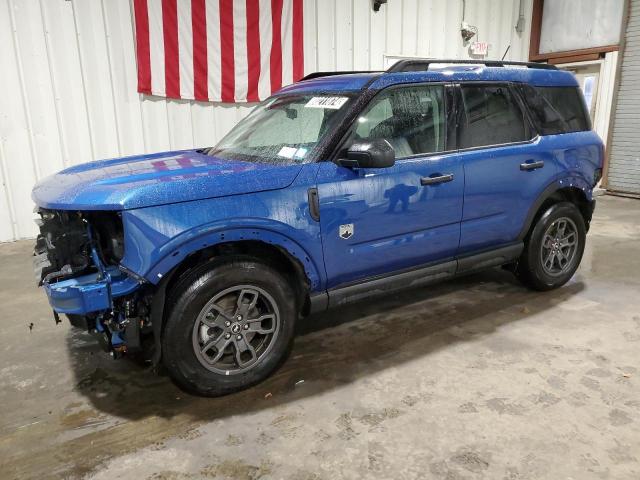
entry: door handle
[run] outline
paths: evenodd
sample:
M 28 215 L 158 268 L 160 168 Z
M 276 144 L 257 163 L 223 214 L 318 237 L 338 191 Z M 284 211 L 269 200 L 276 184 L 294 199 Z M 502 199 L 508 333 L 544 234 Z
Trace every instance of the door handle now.
M 526 171 L 533 170 L 544 167 L 544 161 L 535 161 L 533 162 L 529 162 L 521 163 L 520 166 L 520 170 Z
M 308 199 L 310 216 L 314 221 L 319 222 L 320 218 L 320 211 L 319 198 L 317 188 L 308 188 Z
M 419 180 L 422 186 L 432 185 L 449 182 L 453 180 L 454 176 L 453 174 L 446 174 L 430 177 L 423 177 Z

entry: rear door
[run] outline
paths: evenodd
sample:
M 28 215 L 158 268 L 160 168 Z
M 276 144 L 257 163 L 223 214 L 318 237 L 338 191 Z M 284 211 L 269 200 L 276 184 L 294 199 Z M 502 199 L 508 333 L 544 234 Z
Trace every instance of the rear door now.
M 395 166 L 387 168 L 346 168 L 331 162 L 321 162 L 317 180 L 320 209 L 320 221 L 328 288 L 353 283 L 395 271 L 414 268 L 435 261 L 453 259 L 458 248 L 464 179 L 462 166 L 453 148 L 448 148 L 446 110 L 452 106 L 442 84 L 393 86 L 379 93 L 355 122 L 346 145 L 362 140 L 385 139 L 393 146 L 396 154 Z
M 459 121 L 458 134 L 459 158 L 464 166 L 465 176 L 464 206 L 461 226 L 460 255 L 485 250 L 515 242 L 523 226 L 529 210 L 539 195 L 556 177 L 557 167 L 553 154 L 538 137 L 515 90 L 508 83 L 470 83 L 460 85 L 459 96 Z

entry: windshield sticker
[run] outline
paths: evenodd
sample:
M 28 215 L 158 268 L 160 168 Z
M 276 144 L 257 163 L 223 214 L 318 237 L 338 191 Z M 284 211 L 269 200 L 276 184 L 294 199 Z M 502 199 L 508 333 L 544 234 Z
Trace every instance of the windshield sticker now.
M 278 153 L 278 156 L 287 158 L 292 159 L 296 153 L 298 149 L 293 147 L 283 146 Z
M 328 97 L 314 97 L 309 100 L 305 106 L 307 108 L 337 109 L 340 109 L 347 101 L 349 97 Z
M 296 150 L 296 152 L 293 157 L 296 159 L 302 159 L 305 157 L 307 153 L 307 149 L 301 147 Z

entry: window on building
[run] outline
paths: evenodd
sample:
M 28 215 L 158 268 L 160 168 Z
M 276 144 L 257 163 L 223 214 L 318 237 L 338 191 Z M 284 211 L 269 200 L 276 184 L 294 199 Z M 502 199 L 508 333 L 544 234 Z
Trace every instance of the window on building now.
M 459 148 L 468 148 L 492 145 L 498 145 L 524 141 L 531 138 L 531 133 L 524 113 L 516 102 L 511 91 L 507 86 L 495 85 L 463 85 L 461 89 L 464 109 L 464 113 L 459 132 Z

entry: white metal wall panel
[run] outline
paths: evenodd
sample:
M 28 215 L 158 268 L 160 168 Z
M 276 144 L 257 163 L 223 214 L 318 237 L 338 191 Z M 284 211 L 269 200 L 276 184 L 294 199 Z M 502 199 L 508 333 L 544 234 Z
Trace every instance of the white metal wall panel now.
M 628 23 L 625 34 L 625 43 L 622 55 L 622 62 L 620 74 L 620 81 L 615 110 L 607 179 L 607 188 L 612 190 L 631 193 L 640 194 L 640 57 L 640 0 L 631 0 Z
M 9 205 L 10 223 L 0 226 L 0 238 L 4 240 L 31 235 L 33 231 L 33 224 L 27 211 L 31 203 L 29 189 L 37 177 L 37 155 L 35 147 L 35 131 L 32 127 L 28 100 L 25 96 L 25 86 L 23 64 L 26 57 L 22 57 L 19 48 L 19 37 L 14 26 L 20 15 L 16 15 L 13 3 L 8 0 L 3 0 L 0 16 L 0 60 L 2 64 L 0 79 L 0 86 L 3 93 L 0 97 L 0 136 L 2 140 L 0 148 L 3 166 L 3 196 Z M 55 162 L 55 152 L 52 160 Z
M 249 112 L 252 106 L 183 101 L 141 96 L 136 91 L 136 68 L 131 0 L 0 0 L 0 84 L 3 94 L 0 98 L 0 241 L 35 236 L 30 191 L 36 181 L 64 167 L 92 160 L 149 152 L 213 145 L 238 121 Z M 376 13 L 371 9 L 371 0 L 304 0 L 305 71 L 383 69 L 385 55 L 470 58 L 468 47 L 463 45 L 459 30 L 462 17 L 462 0 L 391 0 Z M 479 29 L 476 40 L 490 42 L 489 58 L 501 58 L 507 46 L 512 45 L 506 59 L 526 60 L 528 52 L 532 0 L 523 0 L 527 30 L 520 36 L 514 29 L 518 16 L 518 0 L 466 0 L 465 20 Z

